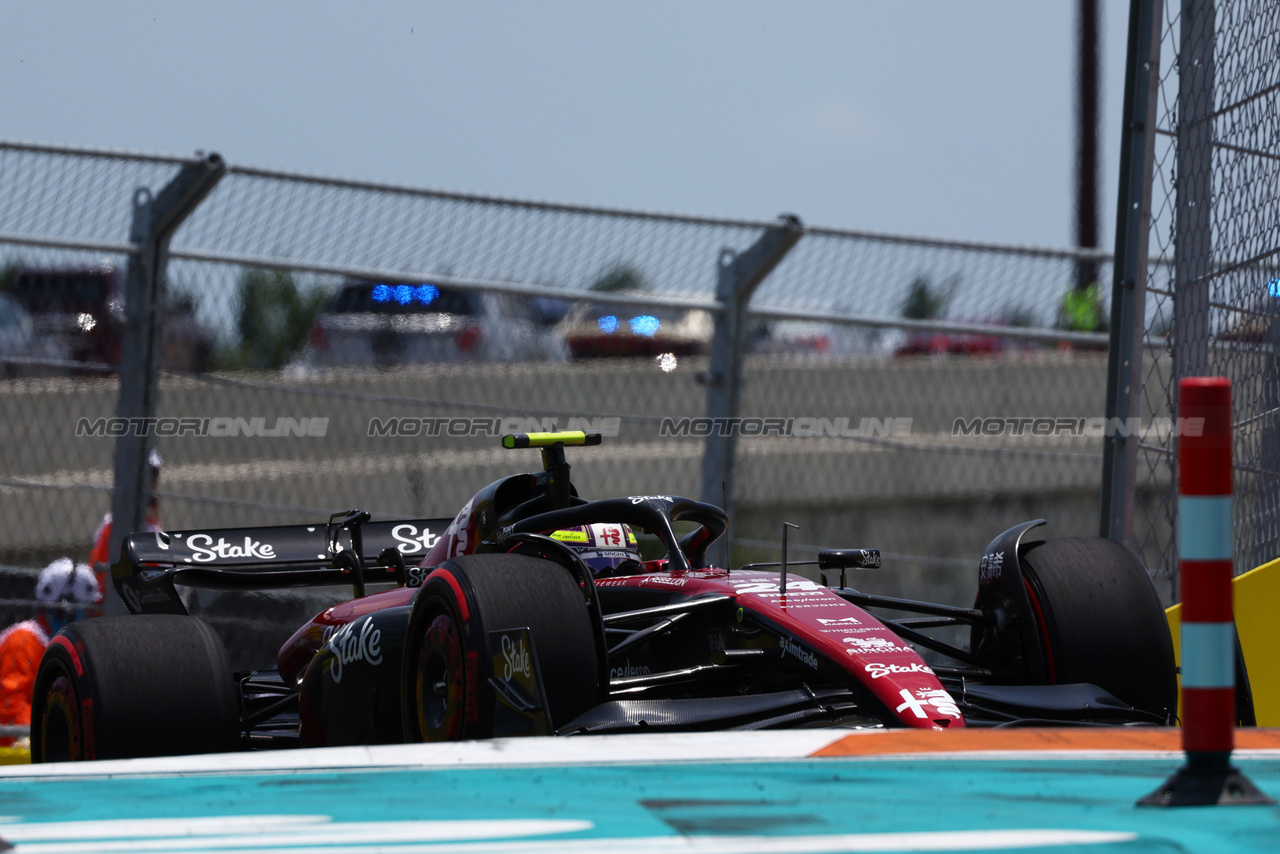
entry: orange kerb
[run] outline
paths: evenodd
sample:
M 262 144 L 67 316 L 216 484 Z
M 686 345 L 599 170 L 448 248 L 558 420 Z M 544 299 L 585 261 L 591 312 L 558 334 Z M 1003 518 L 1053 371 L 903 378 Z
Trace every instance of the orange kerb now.
M 815 757 L 862 756 L 906 754 L 985 752 L 1104 751 L 1181 751 L 1181 730 L 1174 728 L 1116 728 L 1055 728 L 927 730 L 907 729 L 857 733 L 851 734 L 811 754 Z M 1280 729 L 1250 729 L 1235 730 L 1235 749 L 1280 749 Z

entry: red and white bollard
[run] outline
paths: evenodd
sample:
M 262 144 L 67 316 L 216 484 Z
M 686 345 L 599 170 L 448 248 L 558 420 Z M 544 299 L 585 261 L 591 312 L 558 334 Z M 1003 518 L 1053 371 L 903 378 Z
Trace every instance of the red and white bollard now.
M 1187 429 L 1178 440 L 1178 537 L 1182 608 L 1181 657 L 1183 747 L 1192 761 L 1218 759 L 1225 764 L 1232 750 L 1236 716 L 1234 682 L 1234 630 L 1232 600 L 1232 493 L 1231 384 L 1226 378 L 1191 378 L 1180 381 L 1179 415 L 1181 424 L 1194 424 L 1181 419 L 1203 419 L 1202 430 Z
M 1178 424 L 1183 427 L 1178 438 L 1178 535 L 1182 608 L 1181 641 L 1182 741 L 1188 762 L 1159 789 L 1138 802 L 1142 805 L 1274 804 L 1230 763 L 1236 719 L 1235 696 L 1235 635 L 1232 606 L 1233 548 L 1232 525 L 1232 424 L 1230 380 L 1220 377 L 1198 377 L 1179 380 Z

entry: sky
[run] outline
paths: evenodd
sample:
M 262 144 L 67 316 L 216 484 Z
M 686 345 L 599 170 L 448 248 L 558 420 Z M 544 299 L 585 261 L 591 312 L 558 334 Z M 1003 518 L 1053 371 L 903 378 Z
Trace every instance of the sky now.
M 812 225 L 1006 243 L 1064 246 L 1072 242 L 1075 0 L 947 0 L 759 2 L 754 0 L 467 2 L 146 2 L 0 3 L 0 138 L 172 152 L 219 151 L 230 163 L 520 198 L 763 220 L 788 211 Z M 1128 3 L 1103 0 L 1102 246 L 1111 246 L 1113 230 Z

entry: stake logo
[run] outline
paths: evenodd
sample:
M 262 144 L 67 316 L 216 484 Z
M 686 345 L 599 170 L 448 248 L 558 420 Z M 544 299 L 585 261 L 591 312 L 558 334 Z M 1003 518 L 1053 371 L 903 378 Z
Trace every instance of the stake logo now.
M 924 673 L 932 675 L 933 671 L 926 664 L 915 662 L 909 665 L 903 665 L 879 663 L 868 663 L 864 668 L 873 680 L 892 674 Z
M 333 655 L 330 665 L 330 673 L 335 683 L 340 683 L 343 677 L 345 665 L 364 660 L 371 666 L 379 666 L 382 661 L 380 644 L 382 631 L 374 626 L 372 617 L 365 617 L 361 622 L 342 625 L 325 640 Z
M 411 554 L 428 551 L 435 545 L 439 538 L 439 534 L 433 534 L 429 528 L 423 527 L 420 533 L 416 526 L 411 524 L 396 525 L 392 530 L 392 535 L 398 542 L 397 549 L 403 554 Z
M 215 545 L 211 536 L 206 534 L 193 534 L 187 538 L 187 543 L 193 553 L 192 558 L 198 562 L 211 562 L 218 559 L 233 558 L 251 558 L 259 560 L 270 560 L 276 557 L 274 547 L 270 544 L 252 540 L 249 536 L 245 536 L 243 545 L 234 545 L 227 542 L 224 538 L 220 537 Z
M 504 661 L 504 679 L 510 680 L 517 672 L 527 679 L 532 678 L 531 654 L 522 636 L 517 642 L 513 642 L 509 635 L 503 634 L 501 638 L 501 649 Z

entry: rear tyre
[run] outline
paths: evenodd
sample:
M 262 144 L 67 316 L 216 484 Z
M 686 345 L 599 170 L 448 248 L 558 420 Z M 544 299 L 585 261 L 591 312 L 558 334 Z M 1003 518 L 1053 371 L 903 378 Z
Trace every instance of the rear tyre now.
M 523 666 L 517 650 L 508 650 L 512 657 L 504 659 L 502 632 L 527 628 L 532 647 L 528 670 L 536 674 L 546 701 L 545 710 L 550 728 L 561 726 L 599 702 L 602 688 L 598 676 L 599 651 L 585 597 L 571 573 L 555 562 L 523 555 L 490 553 L 464 556 L 447 561 L 429 575 L 414 601 L 407 632 L 402 675 L 402 722 L 406 742 L 473 739 L 538 732 L 531 716 L 503 715 L 498 698 L 494 662 L 512 661 Z M 522 722 L 532 727 L 521 731 Z M 542 697 L 531 697 L 540 705 Z
M 1101 538 L 1069 538 L 1028 544 L 1019 556 L 1032 607 L 1036 614 L 1048 681 L 1052 684 L 1092 683 L 1135 707 L 1164 719 L 1172 719 L 1177 709 L 1177 690 L 1172 642 L 1163 604 L 1145 567 L 1131 551 L 1112 540 Z
M 54 637 L 41 660 L 34 687 L 31 729 L 32 762 L 69 761 L 220 752 L 238 749 L 240 732 L 237 694 L 222 640 L 205 624 L 191 617 L 162 615 L 97 618 L 74 623 Z

